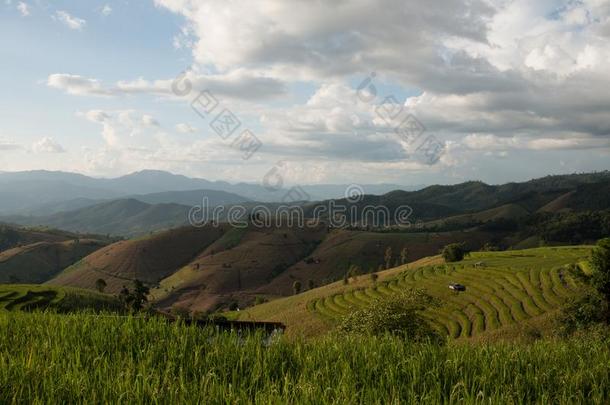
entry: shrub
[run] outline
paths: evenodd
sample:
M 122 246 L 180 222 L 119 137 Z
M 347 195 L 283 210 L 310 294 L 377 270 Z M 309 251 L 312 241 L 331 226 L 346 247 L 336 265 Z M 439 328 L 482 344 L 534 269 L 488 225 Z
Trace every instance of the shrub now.
M 255 305 L 260 305 L 267 302 L 267 299 L 263 296 L 257 296 L 255 299 Z
M 107 286 L 107 284 L 104 279 L 101 278 L 96 280 L 95 285 L 96 289 L 102 294 Z
M 457 262 L 462 261 L 467 254 L 468 253 L 463 243 L 454 243 L 452 244 L 446 245 L 442 251 L 442 256 L 446 262 Z
M 408 340 L 415 341 L 433 340 L 438 342 L 441 338 L 420 314 L 422 310 L 437 303 L 422 290 L 408 290 L 402 293 L 378 299 L 365 308 L 354 311 L 344 317 L 339 327 L 340 332 L 353 333 L 365 335 L 380 335 L 389 334 L 396 335 Z
M 302 286 L 301 282 L 297 280 L 293 284 L 293 290 L 295 295 L 299 294 L 301 292 Z

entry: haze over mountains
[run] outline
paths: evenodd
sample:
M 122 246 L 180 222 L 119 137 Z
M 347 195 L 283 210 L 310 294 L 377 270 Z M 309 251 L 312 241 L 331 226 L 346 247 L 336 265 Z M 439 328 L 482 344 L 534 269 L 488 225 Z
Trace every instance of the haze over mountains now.
M 92 179 L 83 176 L 61 173 L 32 172 L 0 175 L 4 182 L 0 195 L 5 206 L 19 202 L 24 210 L 27 204 L 23 197 L 29 194 L 35 195 L 32 184 L 43 184 L 45 189 L 53 189 L 56 194 L 40 196 L 36 210 L 30 208 L 29 215 L 1 215 L 0 221 L 27 226 L 43 226 L 75 232 L 131 237 L 140 236 L 151 232 L 187 225 L 189 212 L 193 206 L 200 206 L 205 196 L 210 207 L 240 204 L 249 209 L 262 204 L 272 210 L 278 203 L 260 202 L 226 191 L 203 189 L 157 192 L 149 194 L 133 194 L 112 199 L 96 199 L 85 197 L 86 192 L 119 194 L 128 190 L 143 192 L 165 187 L 185 187 L 202 185 L 206 180 L 190 179 L 161 172 L 145 172 L 114 180 Z M 409 206 L 412 210 L 408 220 L 413 223 L 442 222 L 449 220 L 462 222 L 467 218 L 493 217 L 501 206 L 502 212 L 519 213 L 526 215 L 537 212 L 557 212 L 563 210 L 599 210 L 609 207 L 610 172 L 552 176 L 526 182 L 491 185 L 473 181 L 451 186 L 431 186 L 415 191 L 394 190 L 380 195 L 367 194 L 354 203 L 343 198 L 323 201 L 301 202 L 305 216 L 311 218 L 318 207 L 328 205 L 331 200 L 340 206 L 356 206 L 356 218 L 350 209 L 346 214 L 351 224 L 357 224 L 362 220 L 360 216 L 366 206 L 384 207 L 392 214 L 402 207 Z M 59 198 L 57 188 L 65 190 L 64 201 L 44 202 L 46 198 Z M 86 186 L 98 182 L 106 184 L 106 188 Z M 329 192 L 334 187 L 338 194 L 340 186 L 321 186 Z M 231 189 L 238 186 L 215 182 Z M 63 178 L 62 184 L 52 183 L 58 178 Z M 34 206 L 36 200 L 33 196 L 28 202 Z M 264 187 L 249 185 L 251 189 Z M 75 183 L 67 183 L 71 178 Z
M 97 204 L 105 200 L 125 198 L 133 198 L 153 204 L 164 203 L 172 203 L 190 205 L 201 202 L 204 190 L 212 205 L 237 203 L 250 201 L 269 202 L 278 202 L 283 200 L 288 190 L 287 186 L 278 190 L 266 188 L 261 185 L 246 183 L 232 184 L 220 181 L 211 181 L 172 174 L 167 172 L 147 170 L 112 179 L 88 177 L 80 174 L 60 172 L 38 171 L 16 172 L 0 172 L 0 215 L 45 215 Z M 344 196 L 347 185 L 304 185 L 302 188 L 310 201 L 339 198 Z M 387 184 L 362 186 L 369 194 L 381 194 L 398 189 L 413 189 L 418 188 Z

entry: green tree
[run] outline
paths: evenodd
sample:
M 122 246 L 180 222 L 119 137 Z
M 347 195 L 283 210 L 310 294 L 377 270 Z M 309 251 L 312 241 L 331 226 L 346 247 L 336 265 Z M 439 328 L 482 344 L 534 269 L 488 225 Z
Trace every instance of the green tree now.
M 468 253 L 463 243 L 454 243 L 448 245 L 444 247 L 442 251 L 442 255 L 446 263 L 447 262 L 458 262 L 463 260 Z
M 408 249 L 407 247 L 403 247 L 400 254 L 400 258 L 401 264 L 406 264 L 408 261 Z
M 302 286 L 301 282 L 297 280 L 293 284 L 293 290 L 295 295 L 297 295 L 301 292 Z
M 96 280 L 95 285 L 96 289 L 102 294 L 107 286 L 107 284 L 104 279 L 100 278 Z
M 352 312 L 343 318 L 339 327 L 342 332 L 366 335 L 382 335 L 388 333 L 393 334 L 412 341 L 420 341 L 431 340 L 440 341 L 440 337 L 421 315 L 421 311 L 430 306 L 436 305 L 436 301 L 422 290 L 406 290 L 404 292 L 379 299 L 366 307 Z
M 144 306 L 148 301 L 148 295 L 150 291 L 148 287 L 144 285 L 141 281 L 136 279 L 133 283 L 133 290 L 129 290 L 125 285 L 119 293 L 119 299 L 125 308 L 127 310 L 134 313 L 142 310 Z
M 593 250 L 590 261 L 593 272 L 591 280 L 594 288 L 603 296 L 606 301 L 610 302 L 610 238 L 606 238 L 598 241 L 596 248 Z
M 393 256 L 392 247 L 390 246 L 388 246 L 385 251 L 384 257 L 385 265 L 386 269 L 387 269 L 391 268 L 392 256 Z

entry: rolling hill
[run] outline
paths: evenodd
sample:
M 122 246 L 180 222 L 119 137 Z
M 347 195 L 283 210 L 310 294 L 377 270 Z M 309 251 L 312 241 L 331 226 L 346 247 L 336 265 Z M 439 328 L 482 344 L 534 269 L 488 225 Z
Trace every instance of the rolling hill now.
M 249 308 L 235 314 L 241 320 L 259 320 L 282 322 L 286 324 L 288 333 L 293 336 L 318 336 L 332 330 L 340 319 L 351 310 L 364 307 L 377 298 L 395 293 L 407 288 L 423 288 L 426 292 L 439 300 L 440 305 L 425 310 L 424 315 L 433 326 L 443 333 L 455 338 L 481 337 L 490 333 L 500 336 L 512 333 L 516 325 L 528 325 L 544 333 L 550 317 L 567 299 L 580 294 L 578 281 L 571 276 L 564 266 L 586 260 L 591 250 L 590 246 L 542 248 L 517 251 L 473 253 L 471 257 L 459 263 L 445 264 L 440 257 L 430 257 L 402 266 L 378 273 L 378 281 L 373 281 L 367 276 L 362 276 L 346 285 L 340 282 L 331 284 L 296 295 Z M 450 290 L 447 285 L 453 281 L 467 286 L 465 292 L 457 293 Z
M 104 241 L 86 239 L 81 239 L 61 242 L 39 242 L 6 250 L 0 253 L 0 283 L 27 283 L 32 284 L 45 282 L 69 266 L 107 245 Z
M 133 280 L 138 279 L 151 285 L 155 285 L 194 259 L 199 253 L 225 233 L 226 228 L 215 228 L 211 227 L 204 229 L 186 227 L 138 239 L 118 242 L 99 250 L 76 263 L 48 282 L 47 284 L 94 289 L 96 280 L 103 278 L 107 284 L 107 291 L 111 293 L 118 293 L 123 285 L 130 285 Z
M 123 199 L 111 201 L 66 212 L 59 213 L 45 217 L 18 217 L 6 218 L 12 221 L 27 225 L 45 226 L 64 229 L 70 231 L 135 237 L 159 230 L 177 227 L 188 223 L 188 213 L 192 207 L 175 204 L 148 204 L 135 199 Z
M 93 289 L 98 278 L 103 278 L 108 285 L 108 291 L 116 293 L 137 278 L 153 287 L 152 296 L 156 306 L 166 309 L 178 307 L 205 312 L 236 305 L 243 307 L 252 304 L 259 297 L 270 299 L 292 294 L 292 284 L 298 280 L 305 286 L 311 283 L 321 285 L 341 279 L 354 265 L 362 272 L 376 271 L 384 262 L 384 255 L 389 246 L 392 250 L 391 264 L 398 262 L 403 248 L 407 248 L 409 260 L 413 260 L 436 253 L 446 244 L 466 240 L 475 248 L 479 248 L 498 235 L 479 231 L 435 233 L 380 233 L 329 228 L 322 224 L 302 228 L 294 227 L 274 227 L 260 228 L 251 224 L 243 229 L 226 226 L 198 228 L 180 228 L 133 240 L 121 241 L 92 253 L 48 282 L 54 285 L 64 285 Z

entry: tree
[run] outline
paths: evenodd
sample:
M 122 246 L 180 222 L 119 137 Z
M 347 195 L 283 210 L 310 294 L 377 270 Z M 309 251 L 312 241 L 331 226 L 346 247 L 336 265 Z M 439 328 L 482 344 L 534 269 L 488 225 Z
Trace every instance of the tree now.
M 571 299 L 564 307 L 558 320 L 559 321 L 558 330 L 563 335 L 567 335 L 579 329 L 583 329 L 598 323 L 610 323 L 610 238 L 606 238 L 598 241 L 597 245 L 591 255 L 590 262 L 592 273 L 590 276 L 584 273 L 580 267 L 576 265 L 568 269 L 576 278 L 588 284 L 585 290 L 587 293 L 580 297 Z
M 96 280 L 95 285 L 96 289 L 102 294 L 107 286 L 107 284 L 104 279 L 100 278 Z
M 440 341 L 440 336 L 421 315 L 421 311 L 430 306 L 436 305 L 436 301 L 422 290 L 407 290 L 402 293 L 389 296 L 376 300 L 367 307 L 354 311 L 344 317 L 339 327 L 341 332 L 368 335 L 382 335 L 388 333 L 393 334 L 412 341 L 422 341 L 431 340 Z
M 592 253 L 590 261 L 593 270 L 592 277 L 592 286 L 610 303 L 610 238 L 605 238 L 598 241 L 597 246 Z
M 407 247 L 403 247 L 400 254 L 400 258 L 401 264 L 406 264 L 408 261 L 408 249 Z
M 392 268 L 391 267 L 392 255 L 393 255 L 391 246 L 388 246 L 386 250 L 385 251 L 384 258 L 386 269 Z
M 467 251 L 463 243 L 453 243 L 453 244 L 446 245 L 442 251 L 442 255 L 446 263 L 447 262 L 457 262 L 462 261 L 468 252 Z
M 146 302 L 148 302 L 148 295 L 150 291 L 141 281 L 136 279 L 133 283 L 133 290 L 129 290 L 125 285 L 119 293 L 119 299 L 125 308 L 127 310 L 135 313 L 143 309 Z
M 355 265 L 351 265 L 348 271 L 348 276 L 352 277 L 355 281 L 357 278 L 357 276 L 361 274 L 361 270 L 359 266 Z
M 293 284 L 293 290 L 295 295 L 298 295 L 301 291 L 302 286 L 301 282 L 297 280 Z

